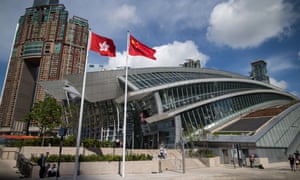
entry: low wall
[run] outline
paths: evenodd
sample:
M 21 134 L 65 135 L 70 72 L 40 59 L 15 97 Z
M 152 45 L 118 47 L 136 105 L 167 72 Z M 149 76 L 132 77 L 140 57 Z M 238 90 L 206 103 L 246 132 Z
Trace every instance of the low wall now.
M 54 146 L 50 147 L 46 146 L 43 147 L 39 146 L 25 146 L 21 148 L 20 153 L 24 155 L 25 157 L 29 159 L 33 156 L 35 157 L 39 157 L 41 153 L 44 153 L 49 152 L 50 156 L 52 154 L 59 154 L 59 146 Z M 76 148 L 74 147 L 62 147 L 62 154 L 71 155 L 75 155 L 76 153 Z M 88 155 L 95 154 L 95 153 L 86 149 L 87 148 L 80 147 L 79 150 L 79 154 Z
M 13 147 L 1 147 L 0 150 L 0 159 L 5 160 L 16 160 L 18 155 L 19 148 Z
M 265 168 L 268 168 L 269 166 L 269 162 L 268 158 L 255 158 L 253 165 L 253 166 L 257 166 L 261 165 Z M 249 158 L 246 158 L 246 162 L 248 166 L 250 166 L 250 162 Z
M 200 161 L 208 167 L 215 167 L 220 166 L 220 158 L 218 155 L 217 157 L 207 158 L 200 158 Z
M 50 156 L 52 154 L 59 154 L 59 146 L 43 146 L 45 147 L 37 146 L 25 146 L 21 148 L 20 153 L 24 155 L 27 158 L 31 158 L 32 156 L 39 157 L 41 153 L 49 152 Z M 79 154 L 86 155 L 96 154 L 95 151 L 104 155 L 110 154 L 115 155 L 122 155 L 123 153 L 123 149 L 121 148 L 94 148 L 95 152 L 92 151 L 86 148 L 80 146 L 79 150 Z M 155 149 L 126 149 L 126 154 L 148 154 L 153 156 L 153 158 L 157 158 L 158 154 L 159 154 L 159 150 Z M 75 155 L 76 153 L 76 147 L 67 147 L 63 146 L 62 149 L 62 154 Z M 170 155 L 172 152 L 172 150 L 170 150 Z
M 165 170 L 175 170 L 182 169 L 182 159 L 181 155 L 179 151 L 174 149 L 168 149 L 168 156 L 165 160 L 161 160 L 158 158 L 159 150 L 155 149 L 126 149 L 126 154 L 148 154 L 153 156 L 152 161 L 126 161 L 125 169 L 126 173 L 134 174 L 141 173 L 149 174 L 154 173 L 161 172 Z M 51 156 L 51 154 L 59 154 L 59 147 L 51 146 L 41 147 L 29 146 L 25 146 L 20 149 L 16 148 L 16 152 L 18 156 L 17 165 L 20 171 L 25 177 L 29 177 L 38 178 L 39 170 L 39 166 L 35 163 L 30 162 L 29 159 L 33 156 L 38 157 L 42 153 L 49 152 Z M 82 162 L 79 164 L 80 174 L 96 175 L 99 174 L 120 174 L 122 165 L 122 162 Z M 97 152 L 104 155 L 107 154 L 122 155 L 122 148 L 96 148 L 94 152 L 80 146 L 79 154 L 86 155 L 94 154 Z M 61 162 L 60 167 L 60 176 L 69 176 L 73 175 L 74 169 L 74 162 Z M 205 167 L 198 159 L 193 159 L 185 158 L 185 164 L 186 168 L 194 168 Z M 76 155 L 76 147 L 62 147 L 62 154 Z M 211 167 L 213 163 L 209 161 L 210 167 Z
M 111 174 L 120 174 L 122 166 L 122 162 L 113 161 L 111 162 L 80 162 L 79 165 L 79 174 L 82 175 L 90 175 Z M 157 160 L 154 160 L 150 161 L 126 161 L 125 164 L 125 172 L 128 174 L 139 174 L 143 173 L 146 174 L 150 174 L 154 172 L 157 173 L 159 170 L 159 165 Z M 73 162 L 65 163 L 67 162 L 62 162 L 60 165 L 60 175 L 63 176 L 72 176 L 74 171 L 74 167 L 75 163 Z M 40 167 L 36 165 L 32 168 L 31 178 L 38 178 L 39 174 L 39 171 Z

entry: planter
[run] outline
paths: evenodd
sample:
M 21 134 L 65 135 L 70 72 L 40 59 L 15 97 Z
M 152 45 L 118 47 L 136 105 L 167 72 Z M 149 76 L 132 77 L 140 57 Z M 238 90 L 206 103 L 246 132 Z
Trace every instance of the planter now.
M 206 165 L 208 167 L 216 167 L 220 166 L 220 157 L 218 156 L 214 157 L 208 158 L 200 158 L 200 161 Z
M 109 162 L 105 161 L 106 162 L 80 162 L 79 167 L 79 174 L 82 175 L 92 175 L 111 174 L 120 174 L 122 166 L 122 162 L 114 161 Z M 146 174 L 150 174 L 154 172 L 158 172 L 158 161 L 154 160 L 150 161 L 126 161 L 125 168 L 125 172 L 128 174 L 138 174 L 142 173 Z M 74 162 L 63 162 L 61 163 L 60 164 L 60 175 L 63 176 L 72 176 L 74 171 Z M 32 172 L 32 178 L 38 178 L 39 173 L 39 165 L 38 167 L 37 165 L 33 167 Z

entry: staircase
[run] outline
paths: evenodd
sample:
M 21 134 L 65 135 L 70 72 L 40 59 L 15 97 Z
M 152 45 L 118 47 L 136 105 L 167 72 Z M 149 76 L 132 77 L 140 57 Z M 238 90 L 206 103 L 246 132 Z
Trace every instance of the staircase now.
M 178 150 L 174 149 L 175 150 L 171 149 L 173 150 L 168 150 L 168 155 L 166 159 L 162 159 L 161 162 L 161 167 L 162 171 L 167 170 L 180 171 L 183 169 L 182 154 Z M 185 158 L 185 169 L 190 169 L 205 168 L 206 166 L 197 158 Z

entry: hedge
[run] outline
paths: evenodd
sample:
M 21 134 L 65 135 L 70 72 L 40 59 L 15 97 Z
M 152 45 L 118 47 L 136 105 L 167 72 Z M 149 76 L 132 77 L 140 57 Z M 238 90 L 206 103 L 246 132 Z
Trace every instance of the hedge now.
M 122 156 L 118 155 L 80 155 L 79 157 L 79 161 L 82 162 L 87 162 L 106 161 L 120 161 L 122 160 Z M 128 161 L 139 161 L 152 160 L 153 158 L 151 155 L 147 154 L 128 154 L 130 155 L 126 155 L 125 160 Z M 62 154 L 61 157 L 60 161 L 63 162 L 74 162 L 75 160 L 75 155 L 66 155 Z M 59 155 L 49 155 L 49 157 L 47 159 L 48 162 L 58 162 Z M 31 161 L 37 163 L 39 157 L 31 157 Z

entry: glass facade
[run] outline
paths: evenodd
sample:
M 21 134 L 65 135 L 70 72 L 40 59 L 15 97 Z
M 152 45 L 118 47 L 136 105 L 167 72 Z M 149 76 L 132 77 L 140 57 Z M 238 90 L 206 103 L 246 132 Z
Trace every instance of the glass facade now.
M 22 55 L 25 56 L 32 56 L 37 55 L 41 56 L 42 54 L 43 42 L 26 42 L 23 49 Z
M 300 124 L 300 105 L 299 107 L 290 112 L 282 119 L 276 124 L 263 136 L 256 142 L 257 146 L 262 147 L 276 147 L 281 148 L 288 147 L 292 142 L 299 132 Z
M 135 86 L 132 91 L 145 89 L 149 88 L 158 87 L 156 91 L 149 93 L 136 101 L 137 111 L 142 112 L 146 114 L 145 118 L 158 117 L 160 120 L 150 123 L 142 124 L 141 127 L 147 145 L 151 144 L 157 146 L 162 143 L 166 143 L 170 147 L 175 147 L 176 127 L 174 123 L 175 117 L 179 117 L 184 134 L 189 135 L 200 132 L 203 128 L 213 129 L 241 116 L 242 115 L 262 108 L 274 106 L 276 104 L 284 104 L 293 101 L 294 98 L 283 93 L 276 93 L 278 90 L 267 84 L 250 80 L 246 78 L 244 80 L 239 77 L 234 77 L 227 74 L 199 72 L 163 72 L 138 73 L 133 73 L 128 76 L 128 80 L 130 84 Z M 187 82 L 176 85 L 175 82 Z M 172 84 L 170 87 L 168 84 Z M 168 114 L 174 114 L 171 116 Z
M 116 108 L 113 102 L 111 101 L 101 101 L 103 102 L 90 103 L 86 102 L 84 112 L 85 110 L 84 117 L 85 121 L 82 130 L 82 136 L 100 140 L 103 141 L 112 140 L 115 134 L 116 134 L 115 130 L 117 129 L 117 124 L 118 124 L 116 116 L 117 112 Z
M 216 78 L 225 78 L 230 76 L 228 76 L 215 74 L 202 73 L 190 72 L 155 72 L 151 73 L 135 74 L 128 75 L 128 81 L 129 81 L 133 84 L 139 89 L 144 89 L 152 87 L 158 86 L 175 82 L 182 81 L 197 79 Z
M 167 68 L 151 69 L 144 68 L 142 69 L 131 69 L 128 78 L 128 86 L 132 86 L 128 95 L 126 127 L 126 143 L 127 147 L 141 148 L 156 148 L 163 144 L 171 148 L 175 148 L 179 143 L 182 129 L 186 138 L 191 135 L 197 135 L 204 129 L 211 131 L 248 114 L 264 109 L 288 104 L 298 99 L 294 96 L 265 83 L 256 81 L 229 73 L 225 72 L 204 69 L 178 68 L 174 71 Z M 87 81 L 91 81 L 90 86 L 92 87 L 87 87 L 87 92 L 92 92 L 86 96 L 90 98 L 100 98 L 99 102 L 92 103 L 88 103 L 84 113 L 83 138 L 94 138 L 102 141 L 109 140 L 123 139 L 123 135 L 122 131 L 123 127 L 124 104 L 124 70 L 115 70 L 113 71 L 101 71 L 91 73 Z M 294 121 L 300 114 L 295 110 L 282 121 L 266 134 L 257 142 L 258 146 L 272 147 L 272 143 L 281 143 L 286 142 L 285 146 L 290 143 L 283 138 L 290 138 L 292 141 L 299 129 L 296 128 L 295 132 L 287 132 L 284 127 L 294 127 L 300 120 Z M 272 119 L 273 115 L 269 115 L 267 120 L 263 122 L 255 123 L 255 129 L 249 130 L 252 133 L 241 133 L 235 137 L 238 141 L 242 141 L 253 146 L 258 138 L 256 132 L 268 121 Z M 226 137 L 220 135 L 220 139 L 214 139 L 224 143 L 233 143 Z M 72 84 L 76 84 L 77 78 L 74 77 L 69 79 Z M 99 94 L 95 93 L 96 89 L 101 89 L 103 93 Z M 101 81 L 99 77 L 105 77 L 106 81 Z M 275 140 L 269 141 L 272 136 Z M 111 82 L 113 78 L 117 82 Z M 287 123 L 287 121 L 293 121 L 293 123 Z M 97 80 L 97 84 L 92 82 Z M 281 131 L 276 135 L 276 131 Z M 77 84 L 82 83 L 78 80 Z M 267 142 L 271 144 L 263 144 Z
M 181 115 L 182 122 L 184 130 L 188 135 L 194 132 L 192 131 L 198 130 L 202 128 L 212 127 L 216 125 L 224 123 L 247 112 L 254 108 L 254 106 L 266 106 L 268 102 L 270 104 L 279 99 L 283 100 L 286 99 L 286 102 L 290 101 L 291 99 L 284 97 L 285 96 L 263 93 L 261 94 L 253 94 L 238 96 L 233 97 L 224 99 L 210 103 L 204 105 L 183 113 Z
M 233 93 L 238 92 L 253 90 L 262 89 L 271 89 L 265 86 L 254 84 L 239 82 L 225 82 L 219 81 L 221 82 L 207 82 L 203 83 L 193 84 L 160 90 L 161 101 L 162 101 L 163 110 L 166 111 L 197 102 L 224 95 Z

